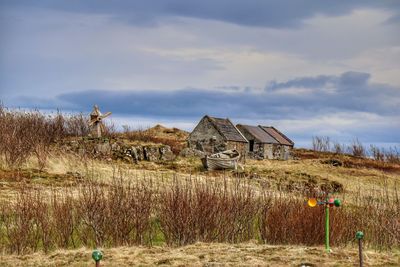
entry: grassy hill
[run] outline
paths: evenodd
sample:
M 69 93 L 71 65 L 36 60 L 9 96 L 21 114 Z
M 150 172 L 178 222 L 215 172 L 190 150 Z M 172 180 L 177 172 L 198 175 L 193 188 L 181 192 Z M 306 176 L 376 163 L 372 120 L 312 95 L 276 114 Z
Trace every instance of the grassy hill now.
M 398 190 L 400 179 L 400 164 L 379 161 L 347 155 L 301 149 L 294 149 L 295 159 L 287 161 L 271 160 L 247 160 L 242 171 L 205 171 L 199 158 L 178 156 L 172 161 L 140 161 L 135 164 L 73 152 L 65 147 L 64 141 L 59 139 L 50 145 L 45 166 L 40 165 L 34 153 L 19 168 L 10 168 L 3 159 L 0 170 L 0 206 L 2 213 L 0 220 L 0 246 L 3 252 L 0 265 L 47 265 L 82 266 L 90 263 L 88 247 L 98 246 L 104 248 L 106 255 L 105 264 L 109 266 L 132 265 L 208 265 L 213 264 L 278 266 L 297 265 L 305 262 L 320 266 L 349 266 L 357 261 L 354 237 L 355 231 L 362 230 L 366 233 L 367 263 L 371 266 L 394 266 L 399 263 L 400 225 L 400 200 Z M 166 144 L 171 146 L 176 154 L 185 147 L 187 132 L 158 125 L 145 130 L 115 133 L 110 137 L 119 142 L 142 144 Z M 332 210 L 331 223 L 333 253 L 328 257 L 323 251 L 323 209 L 306 207 L 305 200 L 309 197 L 324 197 L 327 192 L 343 201 L 343 207 Z M 125 237 L 117 234 L 130 228 Z

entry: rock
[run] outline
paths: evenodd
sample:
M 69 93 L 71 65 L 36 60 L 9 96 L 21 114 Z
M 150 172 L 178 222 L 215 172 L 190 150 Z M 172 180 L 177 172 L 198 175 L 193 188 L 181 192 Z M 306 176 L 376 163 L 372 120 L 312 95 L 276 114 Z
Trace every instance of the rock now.
M 111 150 L 114 151 L 120 150 L 120 146 L 116 143 L 112 143 L 114 144 L 111 144 Z
M 109 143 L 107 142 L 105 143 L 101 143 L 96 145 L 95 149 L 96 153 L 104 154 L 105 155 L 110 153 L 111 151 L 111 147 Z
M 158 147 L 154 146 L 144 146 L 143 149 L 144 155 L 144 159 L 148 161 L 156 161 L 160 159 L 160 152 Z
M 185 148 L 181 151 L 180 156 L 185 157 L 192 157 L 194 156 L 202 158 L 205 157 L 205 153 L 199 150 L 190 148 Z
M 162 146 L 159 148 L 160 154 L 160 160 L 163 160 L 170 161 L 175 159 L 175 156 L 171 150 L 170 146 L 164 145 L 166 146 Z
M 132 146 L 131 149 L 131 155 L 133 159 L 136 163 L 139 161 L 140 161 L 144 160 L 144 156 L 143 147 L 141 146 Z

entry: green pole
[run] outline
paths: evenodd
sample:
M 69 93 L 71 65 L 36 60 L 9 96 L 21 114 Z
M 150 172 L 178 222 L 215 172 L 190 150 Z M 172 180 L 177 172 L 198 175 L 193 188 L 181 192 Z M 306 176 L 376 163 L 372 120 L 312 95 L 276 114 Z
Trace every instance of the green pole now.
M 328 253 L 330 252 L 329 239 L 329 206 L 330 205 L 326 204 L 325 215 L 326 213 L 325 230 L 325 244 L 326 252 Z

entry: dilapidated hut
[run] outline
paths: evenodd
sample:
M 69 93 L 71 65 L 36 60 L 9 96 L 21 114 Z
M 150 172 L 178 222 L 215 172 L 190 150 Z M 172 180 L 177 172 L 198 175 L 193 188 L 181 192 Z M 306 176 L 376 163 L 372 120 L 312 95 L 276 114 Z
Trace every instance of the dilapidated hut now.
M 248 141 L 229 119 L 217 118 L 206 115 L 202 118 L 198 124 L 190 134 L 188 138 L 188 144 L 189 148 L 196 149 L 204 152 L 207 154 L 211 154 L 223 151 L 230 149 L 234 149 L 238 150 L 241 155 L 245 155 L 247 148 Z
M 291 158 L 292 150 L 294 143 L 285 135 L 274 127 L 244 125 L 238 124 L 237 127 L 246 138 L 249 142 L 247 148 L 247 155 L 249 158 L 260 159 L 279 159 L 286 160 Z

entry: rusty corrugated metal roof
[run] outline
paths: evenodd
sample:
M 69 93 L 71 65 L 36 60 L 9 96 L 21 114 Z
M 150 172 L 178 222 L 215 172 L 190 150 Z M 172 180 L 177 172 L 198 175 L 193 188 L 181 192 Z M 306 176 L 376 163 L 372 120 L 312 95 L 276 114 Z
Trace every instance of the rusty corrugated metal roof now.
M 220 134 L 224 136 L 227 141 L 243 142 L 247 143 L 248 142 L 246 139 L 240 132 L 232 123 L 229 119 L 218 118 L 207 116 L 205 117 L 208 117 L 210 121 L 220 133 Z
M 279 144 L 279 142 L 264 130 L 261 127 L 257 126 L 243 125 L 239 124 L 238 123 L 237 128 L 242 131 L 246 131 L 252 136 L 259 142 L 269 144 Z
M 287 137 L 282 133 L 275 128 L 274 127 L 258 126 L 261 128 L 274 138 L 281 144 L 284 145 L 293 146 L 294 144 L 294 142 Z

